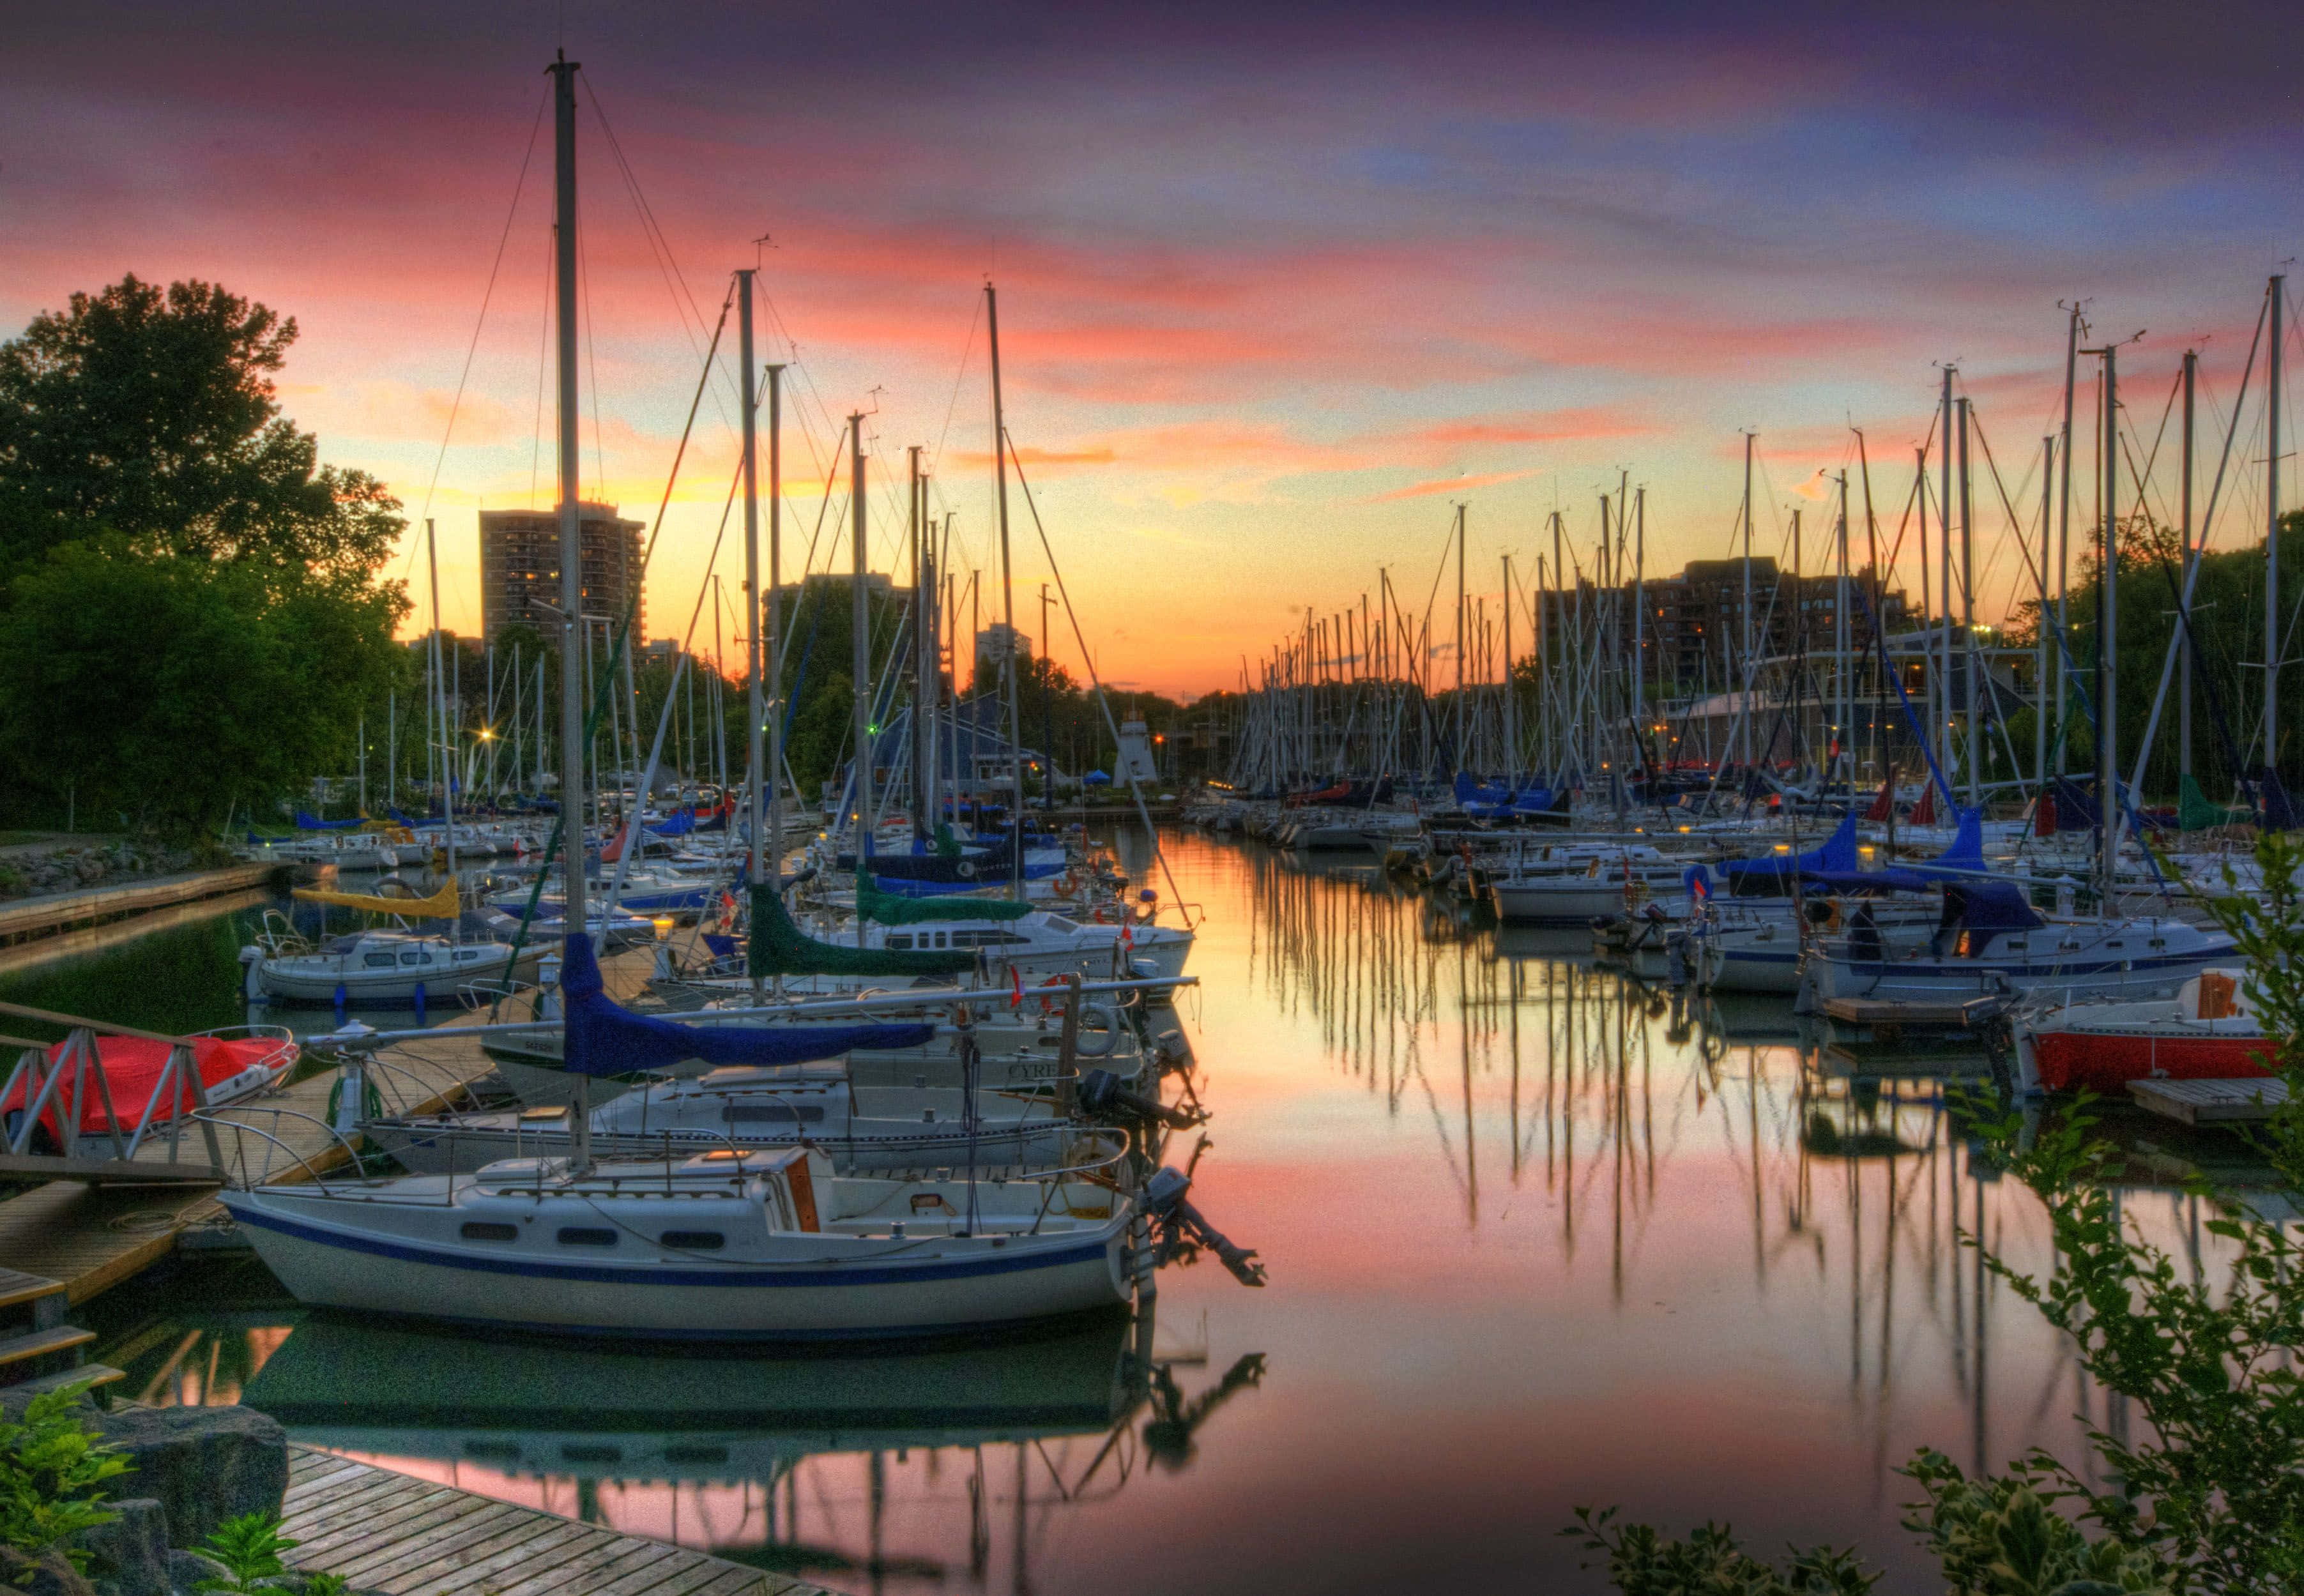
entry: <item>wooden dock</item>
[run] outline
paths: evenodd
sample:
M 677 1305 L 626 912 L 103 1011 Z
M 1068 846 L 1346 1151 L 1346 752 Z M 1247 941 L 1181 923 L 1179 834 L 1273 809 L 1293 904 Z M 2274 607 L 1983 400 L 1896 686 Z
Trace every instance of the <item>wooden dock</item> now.
M 22 899 L 0 905 L 0 945 L 56 935 L 71 929 L 177 905 L 266 887 L 282 866 L 255 863 L 142 882 Z
M 2267 1120 L 2288 1100 L 2286 1083 L 2275 1077 L 2247 1078 L 2183 1079 L 2151 1078 L 2130 1081 L 2129 1091 L 2139 1106 L 2191 1127 Z
M 1843 997 L 1822 999 L 1818 1009 L 1828 1018 L 1849 1025 L 1863 1026 L 1967 1029 L 1971 1023 L 1967 1002 L 1925 1002 Z
M 299 1543 L 287 1558 L 299 1571 L 342 1574 L 353 1587 L 411 1596 L 828 1596 L 822 1587 L 669 1544 L 574 1521 L 292 1443 L 283 1532 Z
M 169 1145 L 161 1139 L 140 1150 L 137 1161 L 155 1167 L 152 1186 L 54 1180 L 0 1202 L 0 1267 L 65 1281 L 71 1303 L 79 1305 L 169 1256 L 187 1232 L 211 1233 L 229 1224 L 209 1183 L 188 1186 L 167 1170 Z M 254 1132 L 217 1131 L 224 1169 L 236 1179 L 243 1173 L 286 1180 L 301 1178 L 297 1158 L 323 1173 L 345 1162 L 345 1150 L 326 1132 L 328 1101 L 339 1077 L 325 1069 L 269 1094 L 215 1110 L 216 1116 L 275 1133 L 287 1147 L 276 1147 Z M 373 1076 L 389 1110 L 431 1113 L 451 1106 L 466 1086 L 495 1068 L 474 1038 L 463 1037 L 401 1045 Z M 640 989 L 651 967 L 653 950 L 645 946 L 613 957 L 603 965 L 611 992 L 622 997 Z M 208 1150 L 197 1127 L 185 1127 L 178 1160 L 206 1165 Z M 468 1025 L 475 1017 L 459 1009 L 439 1015 L 438 1026 Z M 305 1119 L 271 1111 L 290 1109 Z

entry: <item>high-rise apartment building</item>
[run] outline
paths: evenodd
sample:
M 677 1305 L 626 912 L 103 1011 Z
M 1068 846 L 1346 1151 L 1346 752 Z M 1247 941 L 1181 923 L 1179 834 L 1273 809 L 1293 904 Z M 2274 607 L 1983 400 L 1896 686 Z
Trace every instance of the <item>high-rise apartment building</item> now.
M 550 638 L 558 637 L 560 594 L 560 534 L 558 511 L 555 510 L 483 511 L 479 515 L 484 634 L 492 641 L 507 624 L 526 623 Z M 616 506 L 582 501 L 579 506 L 584 614 L 622 620 L 627 602 L 639 601 L 633 617 L 633 637 L 645 637 L 642 522 L 618 518 Z

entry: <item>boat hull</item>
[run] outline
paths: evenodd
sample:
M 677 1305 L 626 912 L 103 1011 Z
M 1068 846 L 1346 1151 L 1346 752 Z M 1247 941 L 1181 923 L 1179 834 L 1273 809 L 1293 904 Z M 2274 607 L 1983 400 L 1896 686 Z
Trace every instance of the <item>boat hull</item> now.
M 632 1266 L 560 1262 L 466 1248 L 330 1223 L 323 1209 L 335 1199 L 296 1198 L 269 1187 L 219 1195 L 267 1267 L 301 1302 L 319 1307 L 591 1338 L 646 1338 L 710 1342 L 843 1340 L 913 1337 L 993 1330 L 1117 1305 L 1130 1300 L 1123 1213 L 1094 1230 L 1052 1238 L 923 1237 L 909 1246 L 883 1237 L 809 1237 L 777 1260 L 717 1265 L 686 1260 Z

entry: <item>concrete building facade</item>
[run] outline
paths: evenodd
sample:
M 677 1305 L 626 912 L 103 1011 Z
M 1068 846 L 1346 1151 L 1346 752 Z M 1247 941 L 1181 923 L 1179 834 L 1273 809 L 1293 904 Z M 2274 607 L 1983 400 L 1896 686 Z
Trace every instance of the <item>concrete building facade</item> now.
M 479 514 L 484 636 L 492 642 L 505 625 L 524 622 L 551 638 L 558 637 L 560 593 L 559 514 L 555 510 L 483 511 Z M 619 518 L 616 506 L 584 501 L 579 506 L 584 614 L 621 620 L 628 603 L 637 600 L 632 635 L 644 638 L 646 622 L 642 537 L 645 523 Z

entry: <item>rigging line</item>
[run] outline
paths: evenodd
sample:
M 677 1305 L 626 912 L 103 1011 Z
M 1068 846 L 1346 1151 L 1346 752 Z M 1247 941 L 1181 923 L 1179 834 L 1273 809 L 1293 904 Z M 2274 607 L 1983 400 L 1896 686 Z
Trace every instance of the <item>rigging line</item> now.
M 548 89 L 540 90 L 529 139 L 495 256 L 444 434 L 424 497 L 419 519 L 429 514 L 445 459 L 490 304 L 536 146 Z M 412 549 L 409 558 L 411 570 L 415 557 Z
M 705 322 L 694 296 L 676 262 L 669 241 L 656 218 L 631 165 L 614 134 L 599 97 L 588 75 L 582 79 L 585 93 L 620 173 L 623 179 L 653 251 L 660 249 L 659 271 L 665 273 L 678 311 L 684 299 L 688 314 L 692 315 L 697 329 Z
M 1020 486 L 1074 635 L 1076 644 L 1116 747 L 1120 747 L 1120 732 L 1111 711 L 1108 694 L 1102 684 L 1094 659 L 1086 644 L 1084 635 L 1037 507 L 1037 500 L 1029 487 L 1012 439 L 1004 429 L 995 444 L 1004 446 L 1016 467 Z M 1128 780 L 1151 840 L 1154 856 L 1188 931 L 1192 926 L 1190 912 L 1172 872 L 1143 804 L 1141 790 L 1131 770 Z M 1021 818 L 1018 847 L 1021 847 Z
M 971 317 L 944 421 L 932 457 L 940 470 L 942 455 L 957 404 L 957 400 L 966 376 L 975 333 L 982 314 L 983 303 L 981 297 L 971 295 Z
M 590 311 L 589 255 L 580 228 L 578 234 L 580 308 L 583 317 L 585 352 L 595 432 L 596 486 L 604 504 L 606 501 L 607 482 L 599 407 L 600 386 L 597 374 L 597 346 Z
M 536 505 L 536 486 L 539 469 L 542 435 L 542 417 L 548 367 L 548 336 L 553 322 L 553 303 L 556 282 L 555 247 L 550 228 L 545 233 L 545 280 L 537 359 L 538 379 L 532 442 L 530 486 L 527 502 L 532 511 Z

